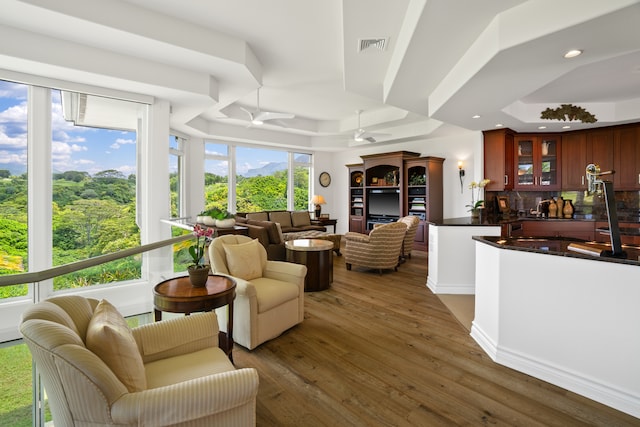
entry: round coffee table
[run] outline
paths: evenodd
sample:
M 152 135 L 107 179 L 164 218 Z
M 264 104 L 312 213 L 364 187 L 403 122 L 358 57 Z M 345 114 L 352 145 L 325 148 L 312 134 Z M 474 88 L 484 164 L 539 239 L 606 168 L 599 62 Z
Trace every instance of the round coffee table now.
M 154 298 L 154 317 L 156 322 L 161 320 L 163 311 L 168 312 L 190 314 L 194 312 L 210 311 L 228 304 L 228 312 L 227 333 L 219 331 L 219 345 L 232 361 L 233 337 L 233 302 L 235 298 L 236 281 L 229 277 L 210 274 L 205 287 L 192 287 L 188 276 L 180 277 L 166 280 L 156 285 L 153 290 Z
M 325 240 L 315 239 L 298 239 L 285 242 L 286 252 L 286 258 L 288 262 L 293 262 L 307 266 L 307 274 L 305 278 L 305 291 L 319 291 L 328 289 L 333 279 L 333 257 L 331 252 L 333 248 L 333 242 Z

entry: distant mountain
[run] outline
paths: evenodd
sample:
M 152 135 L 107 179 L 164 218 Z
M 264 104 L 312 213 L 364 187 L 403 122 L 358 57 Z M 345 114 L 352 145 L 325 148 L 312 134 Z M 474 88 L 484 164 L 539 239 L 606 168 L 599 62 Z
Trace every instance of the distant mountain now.
M 245 173 L 241 175 L 245 177 L 267 176 L 271 175 L 275 172 L 279 171 L 286 170 L 288 163 L 286 162 L 271 162 L 259 168 L 254 169 L 250 169 Z

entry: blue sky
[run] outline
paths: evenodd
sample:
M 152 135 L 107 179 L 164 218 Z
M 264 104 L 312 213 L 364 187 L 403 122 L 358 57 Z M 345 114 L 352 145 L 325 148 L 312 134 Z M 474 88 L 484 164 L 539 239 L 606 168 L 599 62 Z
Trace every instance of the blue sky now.
M 135 156 L 135 133 L 75 126 L 63 119 L 60 92 L 56 90 L 52 92 L 52 168 L 54 172 L 74 170 L 88 172 L 92 175 L 100 171 L 111 169 L 119 170 L 126 176 L 135 172 L 136 161 Z M 0 81 L 0 169 L 8 169 L 15 173 L 25 173 L 27 166 L 27 86 L 8 82 Z
M 52 93 L 52 167 L 54 172 L 73 171 L 86 171 L 92 175 L 103 170 L 113 169 L 118 170 L 126 176 L 135 174 L 136 158 L 135 140 L 136 136 L 134 132 L 130 132 L 75 126 L 63 118 L 59 91 L 55 90 Z M 13 83 L 0 80 L 0 169 L 7 169 L 16 175 L 27 171 L 27 85 Z M 254 148 L 238 147 L 236 152 L 238 161 L 237 166 L 237 173 L 244 174 L 250 169 L 258 169 L 271 162 L 287 162 L 287 153 L 283 151 Z M 226 175 L 226 162 L 207 162 L 208 171 L 221 175 Z M 171 169 L 175 171 L 175 166 L 171 164 Z M 210 144 L 208 148 L 217 148 Z

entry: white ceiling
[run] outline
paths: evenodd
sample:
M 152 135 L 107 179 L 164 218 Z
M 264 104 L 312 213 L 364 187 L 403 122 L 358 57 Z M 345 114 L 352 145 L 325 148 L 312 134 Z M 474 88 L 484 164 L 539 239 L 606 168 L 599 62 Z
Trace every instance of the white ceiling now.
M 567 123 L 574 129 L 640 121 L 640 1 L 556 0 L 233 0 L 66 0 L 58 3 L 45 0 L 4 0 L 0 20 L 0 38 L 14 42 L 0 44 L 0 68 L 168 99 L 172 105 L 172 127 L 187 134 L 333 150 L 354 146 L 352 135 L 357 126 L 357 110 L 362 110 L 361 126 L 368 131 L 391 134 L 382 144 L 435 137 L 462 128 L 472 130 L 492 129 L 499 123 L 518 131 L 537 131 L 542 124 L 550 131 L 560 131 Z M 540 111 L 558 107 L 560 103 L 573 103 L 586 108 L 599 119 L 595 124 L 541 120 Z M 261 110 L 294 113 L 296 118 L 249 128 L 248 115 L 241 109 L 256 110 L 256 90 L 259 86 Z M 358 40 L 365 38 L 388 38 L 387 49 L 358 52 Z M 569 49 L 583 49 L 583 55 L 567 60 L 562 54 Z

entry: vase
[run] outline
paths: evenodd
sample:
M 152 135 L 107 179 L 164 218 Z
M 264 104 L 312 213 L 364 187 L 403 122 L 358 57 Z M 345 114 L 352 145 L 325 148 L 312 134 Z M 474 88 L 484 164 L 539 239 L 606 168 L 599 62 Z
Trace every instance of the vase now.
M 480 216 L 480 209 L 478 208 L 473 208 L 475 209 L 471 209 L 471 217 L 474 218 L 479 218 Z
M 571 200 L 565 200 L 564 203 L 563 212 L 564 218 L 569 219 L 573 217 L 574 209 L 573 205 Z
M 564 205 L 564 201 L 563 197 L 559 196 L 558 197 L 556 201 L 557 209 L 557 216 L 560 218 L 562 218 L 564 213 L 563 214 Z
M 225 219 L 219 219 L 215 220 L 215 223 L 216 227 L 221 228 L 230 228 L 234 226 L 235 224 L 235 218 L 229 218 Z
M 203 216 L 202 218 L 202 222 L 204 225 L 211 226 L 215 226 L 216 222 L 216 220 L 210 216 Z
M 187 269 L 189 275 L 190 281 L 193 287 L 205 287 L 208 279 L 209 273 L 209 268 L 208 264 L 203 266 L 189 266 Z

